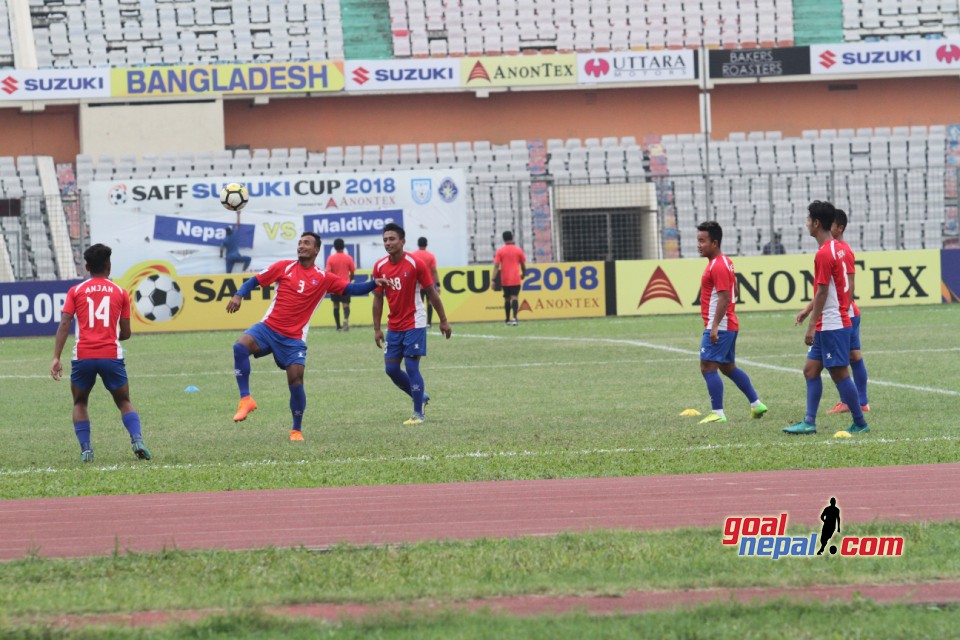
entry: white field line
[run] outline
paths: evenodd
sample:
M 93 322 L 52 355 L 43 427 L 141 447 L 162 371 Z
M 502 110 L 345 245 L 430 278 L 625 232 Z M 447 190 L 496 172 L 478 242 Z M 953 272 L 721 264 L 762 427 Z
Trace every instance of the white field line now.
M 479 334 L 457 334 L 461 338 L 528 340 L 610 344 L 632 346 L 680 354 L 696 358 L 700 352 L 681 348 L 635 340 L 604 338 L 582 338 L 539 336 L 515 336 L 505 337 Z M 870 378 L 870 384 L 952 396 L 960 396 L 960 391 L 951 390 L 886 381 Z M 759 362 L 755 360 L 739 359 L 738 363 L 754 367 L 795 374 L 801 371 L 802 367 L 787 367 Z
M 727 450 L 738 450 L 775 447 L 786 448 L 821 446 L 867 446 L 908 443 L 955 442 L 960 441 L 960 436 L 942 436 L 919 438 L 872 438 L 852 440 L 804 440 L 798 439 L 777 443 L 764 442 L 759 443 L 714 444 L 679 447 L 658 447 L 595 449 L 576 451 L 563 450 L 551 451 L 479 451 L 438 456 L 420 455 L 391 457 L 387 456 L 344 458 L 325 460 L 253 460 L 234 463 L 135 464 L 92 467 L 97 471 L 109 472 L 128 471 L 143 473 L 171 470 L 195 470 L 213 468 L 242 468 L 319 466 L 342 466 L 393 463 L 427 462 L 437 460 L 599 456 Z M 0 470 L 0 476 L 16 476 L 86 472 L 89 466 L 66 468 L 37 468 Z

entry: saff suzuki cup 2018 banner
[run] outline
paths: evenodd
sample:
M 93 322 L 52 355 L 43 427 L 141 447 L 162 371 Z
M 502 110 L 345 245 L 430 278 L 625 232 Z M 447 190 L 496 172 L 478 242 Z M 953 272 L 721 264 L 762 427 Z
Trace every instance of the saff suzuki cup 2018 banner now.
M 277 177 L 261 176 L 114 182 L 92 182 L 89 188 L 91 243 L 104 243 L 112 248 L 113 275 L 118 278 L 143 261 L 166 262 L 174 266 L 179 275 L 225 273 L 226 265 L 220 254 L 228 230 L 239 235 L 240 254 L 251 258 L 250 270 L 259 271 L 279 260 L 295 258 L 298 239 L 305 230 L 317 232 L 325 245 L 339 237 L 356 247 L 358 268 L 371 268 L 375 260 L 384 255 L 381 230 L 390 221 L 402 225 L 406 233 L 406 250 L 416 251 L 418 236 L 425 236 L 440 265 L 460 265 L 468 263 L 466 217 L 467 186 L 462 169 L 443 171 L 404 171 L 377 173 L 321 174 Z M 238 214 L 223 208 L 218 200 L 221 187 L 230 182 L 246 184 L 251 202 Z
M 616 262 L 617 315 L 642 315 L 699 313 L 699 296 L 701 276 L 707 264 L 705 259 L 621 261 Z M 899 305 L 935 304 L 941 303 L 941 258 L 938 250 L 866 252 L 856 254 L 857 264 L 855 287 L 856 303 L 861 307 Z M 739 291 L 736 311 L 799 311 L 813 299 L 813 252 L 808 255 L 731 257 L 737 276 Z

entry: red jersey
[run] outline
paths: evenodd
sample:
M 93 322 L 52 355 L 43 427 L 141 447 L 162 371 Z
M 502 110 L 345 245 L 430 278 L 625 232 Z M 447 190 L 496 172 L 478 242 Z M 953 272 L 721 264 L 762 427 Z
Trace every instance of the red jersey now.
M 130 301 L 128 293 L 121 287 L 107 278 L 94 277 L 78 284 L 69 289 L 62 311 L 75 316 L 75 341 L 73 351 L 73 359 L 123 359 L 123 351 L 119 339 L 119 320 L 130 318 Z
M 305 340 L 309 329 L 309 320 L 327 292 L 341 295 L 348 285 L 347 281 L 314 265 L 304 269 L 297 260 L 286 260 L 274 263 L 256 276 L 259 286 L 265 287 L 274 283 L 278 283 L 271 303 L 262 321 L 270 328 L 281 335 L 295 339 Z
M 737 317 L 735 313 L 735 290 L 736 279 L 733 263 L 725 255 L 721 254 L 709 261 L 701 279 L 700 295 L 701 301 L 701 313 L 706 329 L 712 329 L 719 299 L 719 292 L 724 291 L 728 292 L 730 300 L 724 316 L 718 324 L 718 329 L 722 331 L 738 331 L 739 327 Z
M 384 293 L 389 304 L 388 329 L 394 332 L 426 327 L 426 310 L 420 295 L 421 288 L 426 288 L 433 285 L 431 272 L 423 262 L 417 259 L 410 253 L 404 252 L 400 261 L 394 265 L 388 256 L 383 258 L 374 265 L 371 278 L 384 278 L 390 281 L 390 287 L 378 289 Z
M 334 252 L 328 257 L 326 265 L 326 271 L 331 273 L 349 282 L 356 269 L 355 263 L 352 257 L 347 252 Z
M 516 245 L 512 244 L 506 244 L 497 250 L 494 259 L 494 263 L 500 265 L 501 282 L 502 286 L 517 286 L 522 284 L 521 265 L 525 265 L 526 260 L 525 255 L 522 249 Z
M 431 252 L 425 249 L 419 249 L 411 253 L 412 255 L 423 263 L 430 270 L 432 275 L 432 270 L 437 269 L 437 263 L 435 255 Z
M 849 286 L 847 276 L 847 268 L 845 262 L 846 252 L 844 243 L 831 239 L 819 248 L 815 256 L 814 282 L 815 292 L 822 286 L 829 287 L 827 298 L 821 315 L 816 324 L 816 331 L 835 330 L 852 326 L 848 313 L 849 305 Z
M 842 245 L 844 252 L 844 261 L 847 274 L 855 274 L 856 270 L 855 257 L 854 253 L 848 244 L 843 241 L 838 240 L 837 242 Z M 852 296 L 848 296 L 850 304 L 848 313 L 851 318 L 856 317 L 860 315 L 860 311 Z

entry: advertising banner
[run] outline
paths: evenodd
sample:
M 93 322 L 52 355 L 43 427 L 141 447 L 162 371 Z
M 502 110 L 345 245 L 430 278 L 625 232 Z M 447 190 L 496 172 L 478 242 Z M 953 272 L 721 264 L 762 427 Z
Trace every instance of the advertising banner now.
M 453 58 L 441 59 L 431 59 L 377 60 L 353 60 L 344 62 L 344 72 L 347 91 L 378 91 L 389 90 L 398 91 L 461 88 L 460 60 Z
M 263 176 L 247 179 L 238 177 L 92 182 L 89 189 L 91 242 L 105 244 L 113 248 L 113 273 L 118 277 L 145 260 L 169 262 L 180 275 L 222 273 L 228 271 L 220 250 L 229 231 L 239 234 L 240 254 L 251 258 L 250 270 L 259 271 L 279 260 L 295 258 L 298 239 L 305 230 L 319 233 L 325 245 L 340 237 L 357 246 L 362 262 L 357 267 L 368 268 L 383 254 L 382 229 L 390 221 L 405 227 L 408 250 L 415 250 L 418 236 L 427 237 L 440 265 L 458 265 L 468 263 L 466 180 L 462 169 L 439 171 L 402 171 L 377 173 L 319 174 L 277 177 Z M 224 209 L 219 202 L 219 190 L 228 182 L 243 182 L 250 192 L 250 202 L 239 214 Z
M 811 59 L 809 46 L 765 49 L 727 50 L 709 50 L 709 74 L 712 79 L 775 77 L 797 75 L 809 75 L 811 71 Z
M 616 265 L 617 315 L 643 315 L 699 313 L 699 296 L 700 280 L 707 263 L 703 258 L 678 260 L 618 261 Z M 912 251 L 865 252 L 856 254 L 858 266 L 855 282 L 856 302 L 861 307 L 900 305 L 937 304 L 941 302 L 941 252 L 934 250 Z M 739 288 L 736 311 L 800 311 L 813 297 L 813 255 L 805 255 L 733 257 Z
M 6 69 L 0 70 L 0 101 L 46 100 L 109 97 L 111 93 L 111 79 L 109 69 L 91 69 L 58 69 L 26 70 Z
M 905 40 L 864 42 L 829 45 L 809 45 L 811 73 L 815 75 L 884 73 L 925 70 L 935 68 L 933 63 L 937 48 L 930 44 L 943 41 Z
M 692 80 L 697 78 L 696 52 L 692 50 L 662 50 L 660 51 L 633 51 L 577 54 L 578 82 L 582 84 L 662 82 L 680 80 Z
M 557 55 L 474 57 L 460 59 L 462 86 L 471 89 L 495 86 L 530 86 L 577 85 L 577 58 L 575 54 L 557 54 Z
M 265 63 L 119 68 L 110 70 L 112 82 L 112 96 L 117 97 L 142 97 L 295 93 L 342 91 L 344 85 L 342 62 L 284 62 L 280 63 Z
M 54 335 L 59 324 L 63 305 L 69 288 L 81 281 L 79 280 L 61 281 L 0 283 L 0 338 L 34 336 Z

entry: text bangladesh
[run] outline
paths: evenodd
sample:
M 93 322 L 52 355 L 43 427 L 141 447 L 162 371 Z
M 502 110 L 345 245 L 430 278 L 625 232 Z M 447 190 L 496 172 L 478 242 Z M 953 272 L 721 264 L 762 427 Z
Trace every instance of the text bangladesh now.
M 263 67 L 213 67 L 150 69 L 145 70 L 133 69 L 127 71 L 127 89 L 129 94 L 198 93 L 216 92 L 221 93 L 232 93 L 274 91 L 308 91 L 328 88 L 329 80 L 326 66 L 300 65 Z

